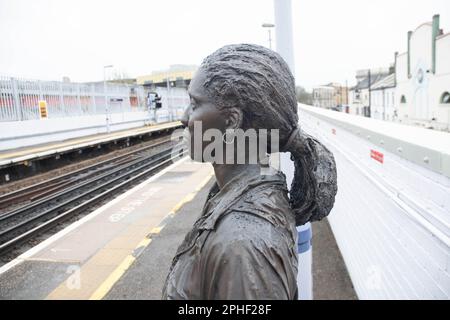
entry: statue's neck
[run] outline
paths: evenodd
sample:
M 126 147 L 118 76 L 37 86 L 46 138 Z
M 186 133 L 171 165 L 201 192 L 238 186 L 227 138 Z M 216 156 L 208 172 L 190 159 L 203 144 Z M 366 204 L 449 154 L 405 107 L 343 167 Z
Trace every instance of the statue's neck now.
M 217 183 L 220 189 L 235 177 L 245 171 L 245 172 L 257 174 L 260 172 L 261 168 L 259 164 L 213 164 L 213 166 Z

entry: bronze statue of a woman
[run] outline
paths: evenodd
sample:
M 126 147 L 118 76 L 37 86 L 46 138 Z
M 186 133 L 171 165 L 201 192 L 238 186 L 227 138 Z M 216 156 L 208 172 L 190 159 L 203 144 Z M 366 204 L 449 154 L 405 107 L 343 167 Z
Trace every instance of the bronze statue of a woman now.
M 257 45 L 240 44 L 225 46 L 207 57 L 200 66 L 189 87 L 191 102 L 182 119 L 183 126 L 189 130 L 192 145 L 200 139 L 201 152 L 207 147 L 201 135 L 194 134 L 196 124 L 200 123 L 204 134 L 209 129 L 221 130 L 224 150 L 232 144 L 234 157 L 241 152 L 234 144 L 235 140 L 228 137 L 229 130 L 265 129 L 278 131 L 280 152 L 290 152 L 295 165 L 295 171 L 290 193 L 287 188 L 285 175 L 279 171 L 262 175 L 264 163 L 221 161 L 227 157 L 226 153 L 218 155 L 211 162 L 215 172 L 216 182 L 210 191 L 202 213 L 178 249 L 169 271 L 163 291 L 163 299 L 297 299 L 297 273 L 296 226 L 325 217 L 331 210 L 337 190 L 335 162 L 333 156 L 320 142 L 303 132 L 298 125 L 297 105 L 294 79 L 285 61 L 275 52 Z M 272 153 L 271 144 L 267 142 L 265 152 Z M 199 160 L 193 153 L 191 147 L 191 158 Z

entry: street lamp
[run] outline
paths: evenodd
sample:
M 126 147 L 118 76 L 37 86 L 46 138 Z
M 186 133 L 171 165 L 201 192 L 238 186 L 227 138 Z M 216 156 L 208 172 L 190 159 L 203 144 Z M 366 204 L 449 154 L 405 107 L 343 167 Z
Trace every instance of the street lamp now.
M 271 28 L 275 27 L 275 25 L 270 23 L 263 23 L 262 26 L 263 28 L 267 28 L 268 29 L 269 39 L 269 48 L 272 49 L 271 46 L 272 39 L 271 38 Z
M 103 69 L 103 75 L 104 89 L 105 103 L 105 107 L 106 121 L 107 133 L 110 133 L 109 113 L 109 104 L 107 92 L 106 79 L 106 69 L 109 68 L 113 68 L 113 65 L 105 65 Z

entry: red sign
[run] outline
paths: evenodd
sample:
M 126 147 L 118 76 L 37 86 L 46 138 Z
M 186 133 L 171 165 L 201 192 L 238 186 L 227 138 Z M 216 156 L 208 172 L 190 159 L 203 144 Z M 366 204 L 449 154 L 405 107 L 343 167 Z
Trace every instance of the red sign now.
M 382 163 L 384 162 L 384 154 L 380 152 L 373 150 L 371 150 L 370 153 L 370 157 L 379 162 Z

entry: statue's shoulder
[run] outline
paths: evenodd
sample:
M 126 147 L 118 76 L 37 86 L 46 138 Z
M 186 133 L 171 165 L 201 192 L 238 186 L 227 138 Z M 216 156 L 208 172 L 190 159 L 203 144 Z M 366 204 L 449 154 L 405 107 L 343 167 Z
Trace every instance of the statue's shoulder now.
M 269 244 L 283 242 L 289 246 L 295 244 L 295 220 L 289 221 L 283 217 L 269 217 L 264 213 L 253 211 L 236 211 L 232 210 L 221 218 L 209 240 L 215 243 L 219 243 L 225 247 L 229 246 L 258 247 L 262 248 L 266 246 L 272 246 Z M 280 225 L 275 225 L 277 220 Z
M 288 191 L 284 184 L 274 183 L 272 184 L 268 183 L 254 188 L 248 192 L 229 208 L 232 217 L 234 215 L 240 216 L 244 214 L 245 216 L 249 215 L 256 216 L 257 220 L 261 219 L 273 226 L 288 229 L 295 225 L 295 217 L 289 202 Z

